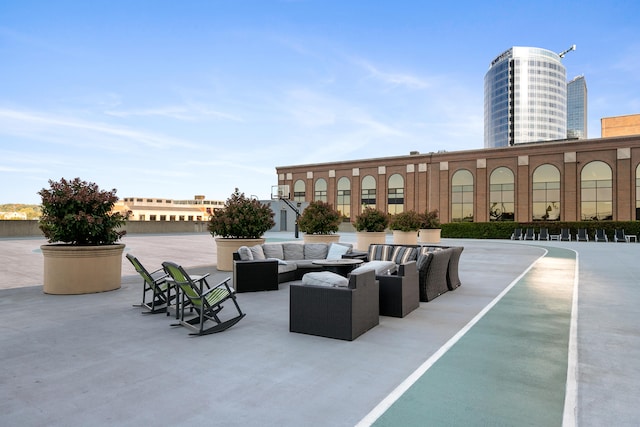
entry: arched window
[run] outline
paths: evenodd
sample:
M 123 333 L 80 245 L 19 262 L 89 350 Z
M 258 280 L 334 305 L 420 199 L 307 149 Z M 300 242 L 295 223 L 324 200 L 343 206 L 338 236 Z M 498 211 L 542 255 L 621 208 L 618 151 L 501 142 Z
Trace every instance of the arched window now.
M 399 174 L 394 174 L 389 177 L 388 184 L 388 214 L 395 214 L 403 212 L 404 208 L 404 181 L 403 177 Z
M 451 189 L 451 216 L 452 222 L 473 222 L 474 216 L 474 181 L 473 176 L 469 170 L 460 170 L 455 172 L 452 178 Z
M 593 161 L 584 166 L 581 172 L 581 220 L 610 220 L 613 218 L 612 213 L 612 170 L 605 162 L 599 161 Z
M 536 168 L 533 174 L 532 181 L 532 209 L 534 221 L 560 221 L 560 171 L 554 166 L 547 163 Z
M 366 207 L 376 207 L 376 181 L 374 177 L 370 175 L 366 175 L 362 180 L 361 189 L 361 206 L 363 210 Z
M 301 202 L 305 201 L 305 184 L 303 180 L 297 180 L 294 184 L 294 188 L 293 199 L 294 201 Z
M 314 200 L 319 201 L 327 202 L 327 183 L 325 179 L 321 178 L 317 180 L 316 180 L 315 184 L 314 193 Z
M 490 221 L 514 221 L 515 217 L 514 174 L 511 170 L 505 167 L 499 167 L 492 172 L 490 178 L 490 204 L 489 217 Z
M 345 221 L 349 219 L 351 215 L 350 210 L 350 196 L 351 194 L 350 181 L 347 177 L 343 177 L 338 180 L 337 185 L 337 209 L 343 217 Z

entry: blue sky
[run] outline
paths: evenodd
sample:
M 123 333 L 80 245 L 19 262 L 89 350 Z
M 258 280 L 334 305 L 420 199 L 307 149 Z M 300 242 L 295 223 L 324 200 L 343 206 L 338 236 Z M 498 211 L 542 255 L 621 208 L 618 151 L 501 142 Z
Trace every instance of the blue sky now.
M 413 151 L 453 151 L 483 148 L 483 78 L 492 59 L 511 46 L 536 46 L 560 52 L 575 43 L 578 49 L 564 58 L 568 79 L 584 74 L 589 92 L 589 137 L 600 137 L 600 118 L 640 112 L 640 3 L 635 1 L 460 1 L 456 2 L 292 0 L 126 1 L 0 0 L 0 203 L 40 203 L 37 193 L 51 179 L 81 177 L 106 189 L 117 188 L 119 198 L 134 196 L 189 199 L 198 194 L 224 201 L 236 187 L 248 195 L 268 198 L 279 166 L 403 155 Z

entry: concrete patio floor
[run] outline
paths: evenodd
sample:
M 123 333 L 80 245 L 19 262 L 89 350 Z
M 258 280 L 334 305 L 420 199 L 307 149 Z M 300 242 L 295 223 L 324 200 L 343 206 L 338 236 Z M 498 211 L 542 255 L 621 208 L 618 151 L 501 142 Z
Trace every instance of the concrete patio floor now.
M 35 426 L 136 425 L 160 422 L 176 425 L 272 426 L 437 425 L 540 425 L 531 414 L 551 409 L 535 407 L 550 398 L 556 410 L 547 425 L 573 425 L 637 425 L 640 418 L 640 332 L 639 244 L 616 243 L 530 242 L 443 239 L 443 244 L 465 246 L 460 263 L 461 287 L 425 304 L 404 319 L 380 317 L 380 324 L 351 343 L 288 332 L 288 285 L 282 285 L 279 291 L 240 294 L 237 300 L 248 316 L 226 332 L 206 337 L 189 337 L 185 328 L 170 326 L 172 319 L 162 314 L 142 315 L 140 309 L 131 306 L 141 300 L 141 282 L 125 259 L 121 289 L 107 293 L 60 297 L 42 294 L 42 256 L 38 250 L 44 239 L 0 239 L 0 356 L 3 363 L 0 373 L 0 426 Z M 232 275 L 215 269 L 215 243 L 208 234 L 129 235 L 122 241 L 149 269 L 168 259 L 183 265 L 190 273 L 211 273 L 210 283 Z M 429 393 L 437 395 L 447 385 L 445 403 L 440 414 L 419 401 Z M 528 408 L 505 414 L 493 410 L 506 388 L 512 402 L 501 405 Z M 515 342 L 527 343 L 530 336 L 536 343 L 516 357 L 508 349 Z M 293 233 L 269 233 L 269 240 L 294 240 Z M 387 405 L 382 405 L 409 378 L 412 382 Z M 355 234 L 343 233 L 341 241 L 355 242 Z M 481 358 L 492 362 L 492 368 L 477 363 Z M 501 331 L 501 325 L 512 326 L 515 331 Z M 540 348 L 545 354 L 530 361 Z M 578 277 L 570 272 L 577 265 Z

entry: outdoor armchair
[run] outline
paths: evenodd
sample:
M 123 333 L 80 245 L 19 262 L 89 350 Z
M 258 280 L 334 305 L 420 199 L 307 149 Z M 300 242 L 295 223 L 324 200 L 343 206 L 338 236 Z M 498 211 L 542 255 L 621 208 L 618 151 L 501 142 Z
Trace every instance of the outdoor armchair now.
M 534 228 L 530 228 L 532 227 L 528 228 L 527 228 L 524 237 L 523 235 L 523 240 L 535 240 L 535 235 Z
M 595 241 L 598 242 L 608 242 L 608 238 L 604 229 L 597 229 L 595 233 Z
M 561 230 L 560 237 L 560 241 L 571 241 L 571 237 L 570 230 L 569 228 L 562 228 Z
M 149 272 L 140 262 L 135 256 L 129 253 L 126 257 L 134 267 L 136 271 L 143 279 L 143 294 L 142 303 L 133 306 L 139 307 L 143 307 L 147 309 L 143 314 L 152 314 L 166 312 L 169 316 L 168 307 L 172 301 L 176 298 L 176 295 L 171 295 L 171 287 L 167 281 L 168 275 L 162 268 Z
M 576 237 L 576 241 L 581 242 L 588 242 L 589 240 L 588 234 L 586 229 L 584 228 L 579 228 Z
M 520 228 L 515 228 L 510 238 L 512 240 L 521 240 L 523 236 L 522 233 L 522 229 Z
M 388 274 L 376 275 L 380 289 L 379 295 L 380 315 L 403 318 L 412 311 L 419 307 L 418 271 L 416 267 L 416 261 L 409 261 L 411 262 L 399 265 L 397 273 L 389 275 Z
M 540 231 L 538 235 L 538 240 L 550 240 L 550 236 L 548 230 L 548 228 L 540 228 Z
M 187 327 L 194 331 L 191 335 L 205 335 L 223 331 L 239 322 L 245 315 L 241 310 L 236 300 L 235 291 L 228 284 L 230 277 L 209 289 L 205 289 L 207 275 L 201 276 L 197 283 L 186 273 L 182 267 L 172 262 L 164 262 L 162 265 L 180 291 L 181 297 L 180 325 Z M 230 301 L 235 305 L 238 315 L 222 322 L 219 314 L 223 308 L 222 302 Z M 188 320 L 183 319 L 187 300 L 198 315 Z M 215 322 L 213 326 L 205 327 L 206 322 Z

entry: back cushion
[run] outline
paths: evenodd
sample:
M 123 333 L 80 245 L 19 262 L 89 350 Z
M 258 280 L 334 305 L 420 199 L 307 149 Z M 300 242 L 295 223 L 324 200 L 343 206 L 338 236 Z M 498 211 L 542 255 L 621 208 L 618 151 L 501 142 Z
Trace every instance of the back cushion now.
M 241 246 L 237 251 L 242 261 L 249 261 L 253 260 L 253 256 L 251 250 L 246 246 Z
M 307 244 L 304 244 L 304 259 L 317 260 L 326 259 L 328 251 L 328 245 L 324 243 L 311 243 Z
M 265 255 L 263 251 L 262 245 L 256 245 L 249 248 L 252 254 L 254 260 L 262 260 L 266 259 Z
M 370 261 L 379 260 L 386 261 L 390 261 L 393 251 L 393 247 L 388 245 L 378 245 L 372 244 L 369 248 L 368 258 Z
M 352 249 L 348 246 L 335 243 L 331 243 L 329 247 L 326 259 L 332 260 L 341 259 L 343 255 L 349 253 Z
M 284 255 L 283 248 L 282 244 L 278 243 L 276 244 L 263 244 L 262 247 L 265 257 L 268 258 L 284 259 Z
M 394 247 L 394 250 L 391 259 L 393 261 L 397 264 L 403 264 L 407 262 L 417 260 L 417 248 L 401 246 Z
M 416 266 L 417 270 L 421 272 L 424 272 L 428 266 L 431 261 L 433 254 L 432 252 L 426 252 L 425 250 L 425 254 L 422 254 L 418 256 Z
M 283 252 L 285 260 L 304 260 L 304 248 L 303 244 L 297 243 L 282 243 Z

